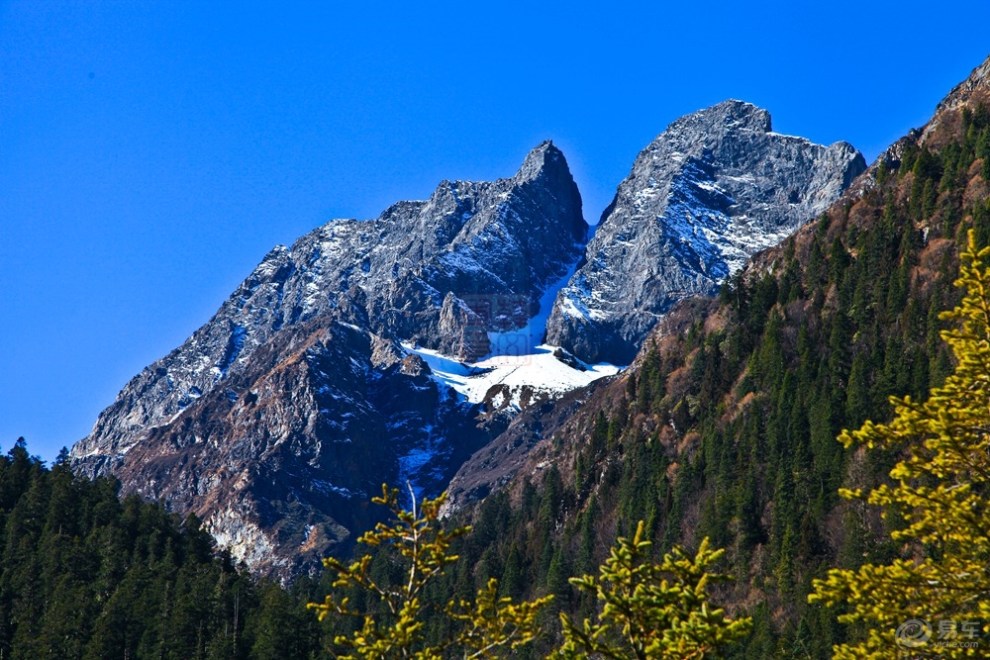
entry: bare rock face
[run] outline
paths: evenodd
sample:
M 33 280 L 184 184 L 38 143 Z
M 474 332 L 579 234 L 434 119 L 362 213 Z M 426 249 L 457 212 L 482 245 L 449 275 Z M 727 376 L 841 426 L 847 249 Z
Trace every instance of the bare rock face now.
M 557 297 L 547 328 L 547 343 L 563 346 L 585 362 L 629 363 L 652 327 L 675 302 L 692 295 L 714 293 L 720 283 L 740 268 L 753 253 L 776 244 L 807 221 L 824 211 L 866 167 L 863 157 L 849 144 L 840 142 L 826 148 L 802 138 L 772 133 L 769 112 L 742 101 L 727 101 L 675 121 L 637 157 L 630 175 L 623 181 L 587 247 L 582 265 Z
M 556 399 L 540 398 L 509 420 L 505 429 L 467 458 L 452 477 L 447 487 L 448 498 L 441 513 L 446 516 L 480 501 L 493 492 L 498 491 L 517 478 L 529 460 L 532 450 L 540 443 L 555 438 L 566 446 L 582 436 L 570 422 L 588 406 L 598 411 L 600 393 L 608 391 L 621 376 L 613 376 L 597 380 L 585 387 L 573 390 Z
M 374 221 L 334 220 L 298 240 L 291 248 L 275 247 L 212 318 L 182 345 L 135 376 L 98 419 L 90 435 L 73 446 L 71 457 L 76 471 L 90 476 L 115 474 L 125 490 L 164 501 L 176 511 L 197 513 L 220 543 L 255 570 L 285 578 L 318 565 L 317 558 L 341 548 L 373 522 L 365 504 L 383 483 L 411 483 L 419 494 L 437 494 L 462 461 L 489 438 L 496 427 L 478 423 L 479 407 L 466 405 L 436 383 L 422 359 L 406 354 L 400 340 L 474 359 L 488 352 L 488 332 L 517 328 L 536 312 L 545 289 L 575 266 L 587 233 L 579 194 L 562 153 L 547 141 L 533 150 L 513 177 L 492 182 L 442 182 L 427 201 L 396 203 Z M 503 315 L 497 301 L 513 301 L 515 312 Z
M 271 251 L 207 324 L 198 329 L 187 342 L 141 372 L 121 392 L 115 402 L 100 415 L 90 435 L 75 445 L 72 456 L 122 453 L 139 440 L 148 428 L 166 423 L 200 397 L 218 387 L 260 347 L 286 328 L 317 317 L 351 323 L 387 338 L 412 341 L 428 348 L 450 347 L 463 335 L 467 352 L 484 350 L 485 330 L 505 330 L 503 321 L 473 312 L 469 305 L 500 298 L 525 300 L 533 312 L 545 287 L 576 262 L 587 227 L 581 214 L 581 199 L 561 152 L 548 141 L 530 152 L 516 176 L 492 182 L 442 182 L 427 202 L 397 202 L 374 221 L 334 220 L 298 240 L 291 249 L 280 246 Z M 444 298 L 449 294 L 463 302 L 461 320 L 440 327 Z
M 147 429 L 126 453 L 75 456 L 76 469 L 88 473 L 111 472 L 121 480 L 124 490 L 167 503 L 174 510 L 197 513 L 220 545 L 258 572 L 284 579 L 318 569 L 320 557 L 346 549 L 353 541 L 353 532 L 373 525 L 376 512 L 366 505 L 383 483 L 410 483 L 417 494 L 441 491 L 458 466 L 490 437 L 463 407 L 439 391 L 416 356 L 381 362 L 383 340 L 353 326 L 336 323 L 325 325 L 316 319 L 293 326 L 257 350 L 222 386 L 204 394 L 166 424 Z
M 439 349 L 444 353 L 468 360 L 477 360 L 490 352 L 490 342 L 486 331 L 487 324 L 467 303 L 456 297 L 451 291 L 444 299 L 441 309 L 438 330 L 440 337 Z

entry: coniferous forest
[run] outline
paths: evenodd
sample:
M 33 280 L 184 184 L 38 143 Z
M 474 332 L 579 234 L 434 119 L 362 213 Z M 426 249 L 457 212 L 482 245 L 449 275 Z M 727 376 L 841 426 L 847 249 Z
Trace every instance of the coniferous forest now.
M 253 579 L 215 551 L 213 542 L 193 515 L 181 520 L 158 504 L 145 502 L 135 496 L 119 499 L 117 481 L 108 478 L 91 481 L 74 476 L 62 456 L 49 468 L 29 453 L 22 439 L 0 462 L 0 567 L 0 657 L 7 658 L 283 658 L 306 658 L 319 647 L 316 621 L 296 596 L 273 583 Z
M 844 430 L 892 420 L 891 396 L 923 401 L 960 366 L 941 333 L 953 325 L 939 314 L 960 305 L 965 290 L 955 286 L 970 231 L 975 250 L 990 243 L 990 112 L 980 108 L 964 110 L 957 125 L 943 127 L 939 143 L 907 138 L 873 170 L 875 185 L 837 205 L 725 285 L 717 299 L 680 307 L 667 322 L 684 331 L 655 337 L 641 358 L 571 425 L 572 437 L 544 449 L 550 468 L 487 498 L 446 525 L 471 525 L 444 550 L 453 557 L 422 591 L 424 626 L 413 632 L 425 643 L 447 637 L 455 624 L 441 603 L 472 599 L 495 577 L 495 595 L 517 601 L 552 596 L 530 622 L 536 631 L 526 644 L 476 657 L 544 657 L 562 647 L 561 613 L 578 622 L 602 609 L 594 591 L 569 578 L 597 574 L 620 537 L 642 539 L 654 559 L 708 542 L 725 551 L 712 566 L 730 579 L 710 585 L 708 594 L 731 617 L 752 619 L 746 634 L 729 640 L 718 653 L 737 658 L 831 658 L 833 647 L 870 636 L 871 618 L 838 619 L 846 610 L 811 596 L 830 569 L 951 557 L 960 543 L 988 555 L 986 535 L 944 539 L 915 534 L 903 511 L 924 506 L 920 499 L 869 502 L 840 496 L 840 488 L 861 493 L 909 479 L 894 465 L 925 450 L 920 445 L 875 442 L 872 446 L 836 441 Z M 114 480 L 87 481 L 73 475 L 63 457 L 47 468 L 20 441 L 0 463 L 0 658 L 302 658 L 346 655 L 335 638 L 354 634 L 359 624 L 328 609 L 321 622 L 307 605 L 334 591 L 351 595 L 351 605 L 389 622 L 390 613 L 364 598 L 358 578 L 333 586 L 337 574 L 297 581 L 290 589 L 252 577 L 216 550 L 194 516 L 179 519 L 157 504 L 119 496 Z M 387 542 L 371 546 L 366 572 L 382 583 L 403 577 Z M 951 618 L 973 613 L 941 604 L 942 609 L 917 615 Z M 986 481 L 962 485 L 975 498 L 986 498 Z M 937 474 L 927 472 L 921 482 L 935 488 Z M 896 656 L 893 645 L 871 657 Z M 973 515 L 986 517 L 972 499 Z M 939 478 L 962 474 L 957 466 Z
M 875 186 L 858 200 L 837 206 L 784 243 L 768 262 L 729 282 L 705 315 L 686 316 L 684 333 L 655 343 L 618 393 L 586 417 L 577 441 L 552 448 L 552 464 L 539 481 L 485 499 L 462 551 L 475 575 L 451 575 L 451 591 L 489 576 L 499 577 L 508 596 L 556 593 L 555 607 L 586 614 L 596 605 L 573 588 L 567 577 L 594 571 L 616 536 L 631 535 L 638 520 L 645 520 L 658 554 L 680 544 L 695 546 L 705 537 L 727 551 L 725 566 L 735 579 L 719 589 L 718 598 L 753 617 L 753 633 L 730 654 L 740 658 L 831 657 L 832 647 L 865 630 L 838 624 L 837 611 L 808 603 L 813 581 L 832 567 L 849 568 L 895 558 L 904 541 L 889 538 L 892 524 L 879 509 L 840 499 L 839 488 L 869 488 L 885 481 L 904 448 L 846 449 L 836 440 L 842 430 L 891 419 L 891 395 L 922 400 L 954 370 L 954 358 L 939 333 L 949 327 L 939 314 L 958 304 L 962 293 L 954 285 L 969 229 L 980 246 L 990 245 L 990 114 L 983 108 L 965 111 L 942 147 L 934 150 L 904 139 L 899 158 L 878 165 Z M 535 644 L 534 658 L 548 650 Z

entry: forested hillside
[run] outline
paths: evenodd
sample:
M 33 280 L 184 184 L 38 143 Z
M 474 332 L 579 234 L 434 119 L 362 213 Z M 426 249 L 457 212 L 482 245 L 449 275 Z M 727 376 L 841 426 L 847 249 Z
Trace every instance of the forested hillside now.
M 92 481 L 72 475 L 64 455 L 49 469 L 29 454 L 22 439 L 0 462 L 0 658 L 156 658 L 182 660 L 201 658 L 306 658 L 320 647 L 315 618 L 305 610 L 302 601 L 275 584 L 257 581 L 232 566 L 228 558 L 215 556 L 213 540 L 192 516 L 182 520 L 137 497 L 118 498 L 119 483 L 106 477 Z
M 704 535 L 726 549 L 736 583 L 720 595 L 754 615 L 754 632 L 739 657 L 826 657 L 843 634 L 830 611 L 805 604 L 811 581 L 831 566 L 854 566 L 892 554 L 879 514 L 838 499 L 839 486 L 867 486 L 884 478 L 896 455 L 847 451 L 834 439 L 842 429 L 890 417 L 887 396 L 908 394 L 920 399 L 952 369 L 949 354 L 939 338 L 939 312 L 954 306 L 959 295 L 953 287 L 964 230 L 974 228 L 981 244 L 990 243 L 990 117 L 984 107 L 971 104 L 944 112 L 925 134 L 917 133 L 895 145 L 867 175 L 873 179 L 778 248 L 765 253 L 723 289 L 717 302 L 684 305 L 671 315 L 632 368 L 535 449 L 512 487 L 487 498 L 475 513 L 476 530 L 465 544 L 466 566 L 475 566 L 474 582 L 496 575 L 509 595 L 556 593 L 559 608 L 581 611 L 590 607 L 565 579 L 596 567 L 615 535 L 630 533 L 642 517 L 659 552 L 677 543 L 696 544 Z

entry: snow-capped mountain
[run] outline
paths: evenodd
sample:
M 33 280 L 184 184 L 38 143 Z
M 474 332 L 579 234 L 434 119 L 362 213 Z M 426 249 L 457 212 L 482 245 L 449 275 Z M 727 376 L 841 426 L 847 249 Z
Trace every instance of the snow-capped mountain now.
M 548 343 L 564 347 L 585 361 L 629 364 L 651 328 L 675 302 L 692 295 L 712 293 L 754 253 L 774 245 L 828 207 L 865 168 L 865 160 L 852 146 L 842 141 L 825 148 L 803 138 L 773 133 L 769 113 L 751 104 L 730 100 L 676 120 L 637 157 L 630 174 L 620 185 L 585 252 L 584 263 L 557 297 L 548 326 Z
M 280 245 L 271 251 L 211 319 L 178 348 L 140 373 L 123 389 L 114 403 L 100 415 L 91 434 L 73 448 L 73 456 L 112 459 L 139 441 L 147 429 L 168 423 L 200 397 L 223 384 L 258 349 L 287 328 L 318 316 L 353 324 L 386 337 L 409 341 L 460 357 L 479 358 L 490 352 L 488 331 L 518 332 L 537 311 L 545 289 L 574 267 L 588 230 L 581 211 L 581 200 L 562 153 L 548 141 L 530 152 L 516 176 L 492 182 L 442 182 L 427 201 L 397 202 L 374 221 L 334 220 L 301 238 L 290 249 Z
M 491 182 L 442 182 L 428 200 L 398 202 L 372 221 L 336 220 L 270 252 L 209 321 L 179 347 L 135 376 L 70 453 L 75 469 L 87 475 L 116 474 L 125 491 L 164 501 L 176 511 L 197 513 L 221 545 L 256 571 L 285 578 L 319 566 L 318 558 L 345 548 L 374 521 L 365 503 L 382 483 L 409 484 L 416 494 L 439 494 L 466 463 L 474 477 L 462 479 L 458 488 L 477 497 L 493 480 L 479 472 L 510 475 L 498 461 L 519 461 L 528 445 L 516 415 L 567 395 L 570 407 L 581 405 L 583 388 L 619 370 L 605 360 L 626 363 L 656 319 L 678 297 L 710 290 L 757 249 L 774 243 L 837 197 L 861 168 L 862 158 L 843 142 L 828 148 L 771 132 L 766 111 L 731 101 L 675 122 L 639 157 L 589 244 L 579 193 L 562 153 L 547 141 L 529 153 L 515 176 Z
M 587 235 L 580 196 L 561 152 L 548 141 L 533 150 L 513 177 L 492 182 L 442 182 L 427 201 L 396 203 L 374 221 L 338 220 L 322 226 L 288 247 L 274 248 L 212 318 L 179 347 L 138 374 L 99 417 L 90 435 L 72 447 L 75 469 L 88 475 L 116 474 L 127 491 L 168 502 L 175 510 L 196 512 L 220 542 L 255 569 L 284 576 L 311 565 L 369 523 L 364 503 L 384 483 L 412 483 L 416 489 L 437 493 L 465 458 L 504 425 L 512 402 L 458 393 L 400 340 L 416 350 L 443 353 L 453 363 L 484 373 L 471 383 L 506 388 L 504 371 L 469 365 L 493 351 L 523 353 L 539 342 L 546 316 L 553 295 L 576 264 Z M 561 382 L 534 389 L 526 397 L 554 395 Z M 572 387 L 589 380 L 583 376 L 563 383 Z M 559 363 L 578 376 L 585 372 Z

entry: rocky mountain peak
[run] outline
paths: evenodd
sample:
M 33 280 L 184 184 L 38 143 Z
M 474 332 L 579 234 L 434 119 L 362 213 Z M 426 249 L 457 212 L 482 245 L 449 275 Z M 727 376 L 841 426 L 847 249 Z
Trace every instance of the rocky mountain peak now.
M 696 131 L 724 134 L 747 130 L 765 133 L 771 131 L 771 117 L 768 111 L 748 102 L 732 99 L 728 99 L 713 106 L 695 112 L 675 120 L 663 133 L 668 135 Z
M 489 335 L 521 329 L 538 310 L 548 288 L 575 267 L 588 229 L 581 213 L 581 198 L 562 153 L 548 141 L 531 151 L 515 175 L 489 182 L 442 181 L 427 200 L 395 202 L 375 220 L 336 219 L 300 238 L 290 247 L 273 248 L 209 321 L 180 346 L 136 375 L 98 419 L 90 435 L 71 449 L 74 469 L 89 476 L 115 474 L 125 491 L 168 501 L 177 511 L 198 513 L 221 544 L 259 571 L 285 576 L 350 540 L 349 530 L 368 526 L 352 503 L 364 501 L 382 483 L 410 483 L 434 495 L 489 432 L 477 419 L 479 407 L 440 387 L 423 359 L 409 356 L 401 342 L 473 360 L 492 352 Z M 300 543 L 310 549 L 306 559 L 298 555 Z
M 561 382 L 590 381 L 597 368 L 580 361 L 623 363 L 670 303 L 694 292 L 708 292 L 755 249 L 783 235 L 835 197 L 855 171 L 858 154 L 849 147 L 823 147 L 770 132 L 769 113 L 750 104 L 730 100 L 676 121 L 639 156 L 589 245 L 579 192 L 562 151 L 547 140 L 529 152 L 514 175 L 492 181 L 442 181 L 426 200 L 396 202 L 374 220 L 336 219 L 302 237 L 290 247 L 275 247 L 217 311 L 188 341 L 135 376 L 71 453 L 76 470 L 90 475 L 115 474 L 126 491 L 168 500 L 178 511 L 195 511 L 221 543 L 258 570 L 287 576 L 351 541 L 350 532 L 371 522 L 353 507 L 383 482 L 412 484 L 426 494 L 439 493 L 462 463 L 508 420 L 501 409 L 520 409 L 548 395 L 526 383 L 507 382 L 530 367 L 522 362 L 491 367 L 507 375 L 479 399 L 465 399 L 442 383 L 489 373 L 483 369 L 451 370 L 449 356 L 473 363 L 490 356 L 518 356 L 510 346 L 532 348 L 546 325 L 551 341 L 569 350 L 545 355 L 538 372 Z M 305 544 L 311 554 L 302 560 L 297 549 Z
M 741 267 L 754 252 L 774 245 L 831 204 L 866 166 L 862 156 L 846 142 L 824 147 L 802 138 L 772 133 L 770 113 L 746 102 L 730 100 L 677 119 L 639 154 L 628 177 L 622 182 L 586 250 L 583 265 L 557 297 L 547 328 L 548 343 L 559 344 L 587 362 L 629 363 L 650 330 L 674 302 L 692 295 L 713 293 L 723 280 Z
M 136 376 L 113 404 L 102 413 L 89 437 L 77 444 L 72 453 L 77 457 L 124 452 L 152 427 L 163 424 L 224 381 L 275 335 L 300 322 L 322 316 L 363 327 L 385 338 L 411 341 L 429 348 L 487 351 L 485 330 L 507 330 L 526 321 L 549 282 L 559 278 L 577 259 L 588 227 L 581 214 L 581 198 L 562 153 L 548 140 L 529 152 L 515 176 L 491 182 L 442 181 L 427 201 L 397 201 L 373 221 L 334 220 L 302 237 L 289 248 L 279 246 L 270 251 L 209 322 L 194 333 L 186 343 Z M 520 309 L 518 318 L 493 318 L 490 310 L 507 302 Z
M 525 158 L 518 172 L 513 178 L 518 181 L 526 181 L 548 176 L 570 175 L 569 169 L 563 153 L 555 146 L 551 140 L 545 140 L 529 152 Z

